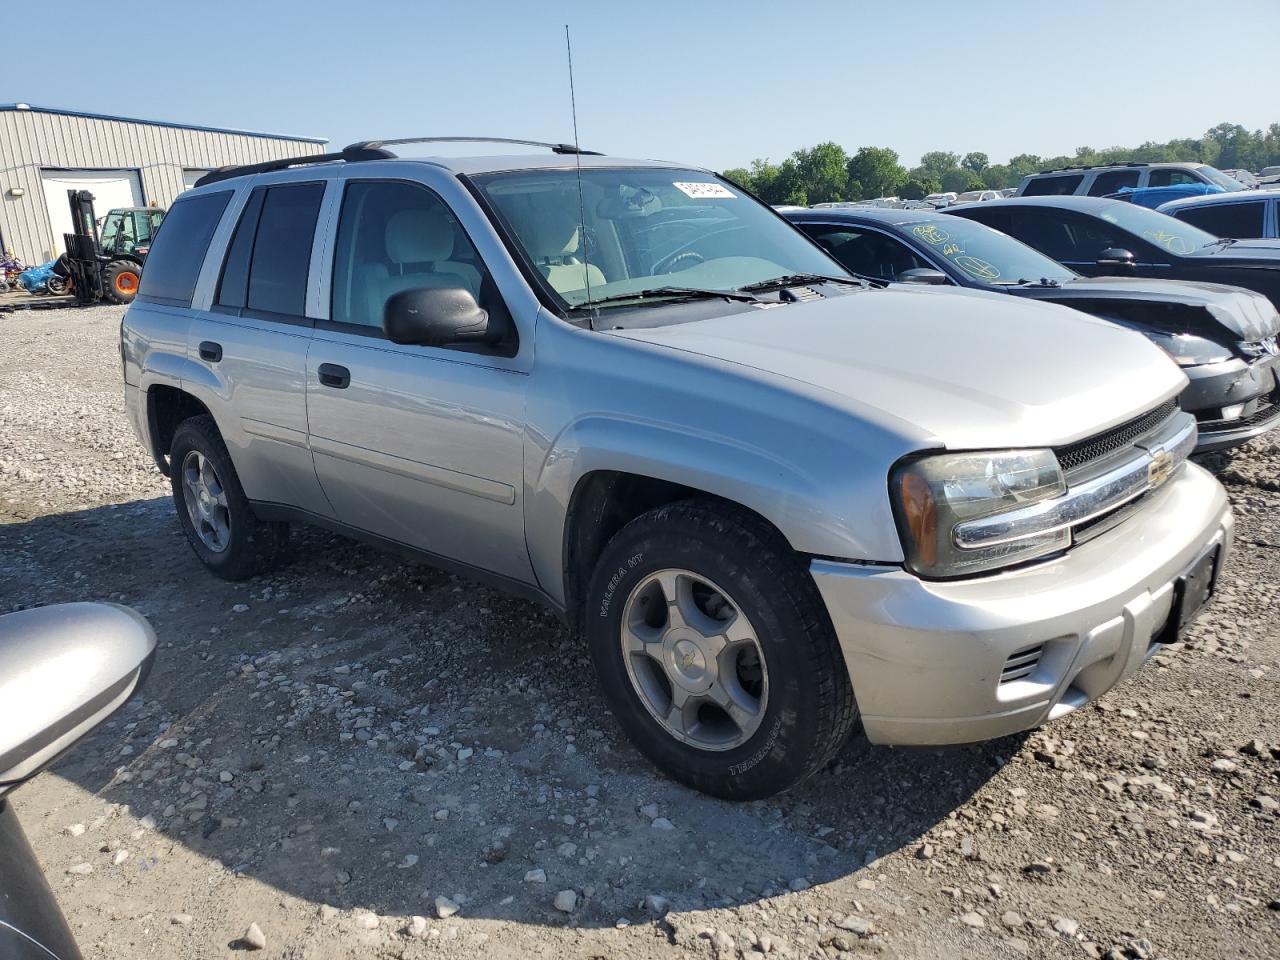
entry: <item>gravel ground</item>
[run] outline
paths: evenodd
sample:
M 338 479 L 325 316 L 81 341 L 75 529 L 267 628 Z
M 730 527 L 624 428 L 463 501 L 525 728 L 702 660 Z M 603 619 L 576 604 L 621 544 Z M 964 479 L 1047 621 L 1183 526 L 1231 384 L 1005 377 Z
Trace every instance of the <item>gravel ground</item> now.
M 1201 958 L 1280 957 L 1280 696 L 1274 678 L 1280 674 L 1280 445 L 1266 441 L 1212 461 L 1236 505 L 1239 545 L 1216 598 L 1191 633 L 1099 703 L 1029 736 L 944 751 L 893 751 L 853 738 L 835 765 L 793 792 L 769 801 L 734 806 L 692 793 L 659 777 L 620 735 L 597 692 L 586 656 L 541 608 L 322 533 L 296 533 L 296 560 L 275 575 L 232 586 L 204 573 L 180 534 L 163 479 L 141 453 L 122 412 L 117 308 L 0 313 L 0 611 L 79 598 L 128 602 L 149 616 L 161 640 L 160 656 L 141 696 L 70 756 L 15 795 L 14 803 L 88 958 L 207 958 L 255 948 L 266 958 L 779 956 Z

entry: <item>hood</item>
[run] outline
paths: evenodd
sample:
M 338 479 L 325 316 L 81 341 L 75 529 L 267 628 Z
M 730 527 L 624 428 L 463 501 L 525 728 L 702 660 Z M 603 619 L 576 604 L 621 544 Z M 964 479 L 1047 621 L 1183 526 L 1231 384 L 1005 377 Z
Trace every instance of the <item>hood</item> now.
M 1109 307 L 1129 322 L 1144 324 L 1142 304 L 1160 304 L 1162 309 L 1152 310 L 1151 325 L 1164 330 L 1168 326 L 1161 317 L 1188 315 L 1177 308 L 1185 308 L 1198 313 L 1200 320 L 1188 318 L 1190 331 L 1209 336 L 1226 331 L 1229 340 L 1254 341 L 1266 339 L 1280 332 L 1280 314 L 1267 296 L 1243 288 L 1216 283 L 1121 277 L 1101 277 L 1070 280 L 1057 287 L 1024 286 L 1007 288 L 1009 292 L 1021 296 L 1075 307 L 1096 315 L 1106 315 Z
M 1187 380 L 1174 363 L 1140 334 L 1066 308 L 991 293 L 890 288 L 863 294 L 769 308 L 749 306 L 730 315 L 661 327 L 614 330 L 615 335 L 738 364 L 821 388 L 857 415 L 916 440 L 956 449 L 1059 445 L 1081 439 L 1132 418 L 1180 391 Z

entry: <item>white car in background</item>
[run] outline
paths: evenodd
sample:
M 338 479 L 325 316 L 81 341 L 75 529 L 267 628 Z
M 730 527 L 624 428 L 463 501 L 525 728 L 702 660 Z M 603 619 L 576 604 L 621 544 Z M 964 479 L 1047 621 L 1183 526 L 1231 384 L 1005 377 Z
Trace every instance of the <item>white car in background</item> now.
M 984 189 L 967 191 L 959 194 L 954 202 L 958 203 L 973 202 L 979 202 L 1002 199 L 1004 194 L 997 190 Z

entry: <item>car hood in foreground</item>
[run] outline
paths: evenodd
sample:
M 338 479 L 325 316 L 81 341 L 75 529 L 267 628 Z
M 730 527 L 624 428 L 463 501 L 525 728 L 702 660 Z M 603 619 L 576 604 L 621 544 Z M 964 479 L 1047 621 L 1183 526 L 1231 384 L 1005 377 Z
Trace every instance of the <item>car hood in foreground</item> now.
M 863 295 L 769 308 L 750 306 L 727 316 L 652 328 L 615 330 L 616 335 L 739 364 L 824 389 L 857 415 L 918 440 L 939 443 L 953 449 L 1060 445 L 1086 437 L 1137 416 L 1181 390 L 1186 378 L 1162 352 L 1137 333 L 1065 308 L 987 293 L 888 289 Z
M 1072 306 L 1094 314 L 1105 313 L 1108 303 L 1114 303 L 1126 319 L 1140 323 L 1144 320 L 1140 307 L 1144 303 L 1190 308 L 1201 312 L 1205 324 L 1211 324 L 1228 333 L 1230 340 L 1255 341 L 1266 339 L 1280 332 L 1280 315 L 1267 297 L 1243 288 L 1214 283 L 1121 277 L 1071 279 L 1057 287 L 1029 285 L 1007 287 L 1008 291 L 1020 296 Z M 1204 324 L 1196 324 L 1198 334 L 1212 336 L 1215 331 L 1202 328 Z

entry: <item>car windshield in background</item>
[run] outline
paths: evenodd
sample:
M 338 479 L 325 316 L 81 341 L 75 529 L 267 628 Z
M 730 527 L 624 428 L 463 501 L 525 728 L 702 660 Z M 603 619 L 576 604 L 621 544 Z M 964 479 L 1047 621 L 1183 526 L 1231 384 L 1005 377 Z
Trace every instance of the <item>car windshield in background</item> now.
M 1162 213 L 1134 204 L 1122 202 L 1110 202 L 1099 215 L 1102 219 L 1175 255 L 1185 255 L 1216 242 L 1219 238 L 1188 223 Z
M 1237 191 L 1247 189 L 1245 185 L 1211 166 L 1204 165 L 1197 168 L 1198 172 L 1220 187 L 1227 191 Z
M 571 169 L 520 171 L 471 178 L 508 225 L 525 256 L 561 298 L 574 308 L 609 299 L 611 304 L 628 305 L 627 295 L 663 288 L 730 291 L 794 274 L 846 276 L 846 272 L 798 231 L 749 196 L 709 174 L 700 171 L 662 168 L 582 169 L 580 197 L 577 171 Z
M 901 229 L 906 231 L 969 278 L 981 282 L 999 285 L 1035 282 L 1042 279 L 1063 282 L 1077 277 L 1074 272 L 1016 239 L 977 222 L 955 217 L 944 222 L 930 221 L 902 225 Z

